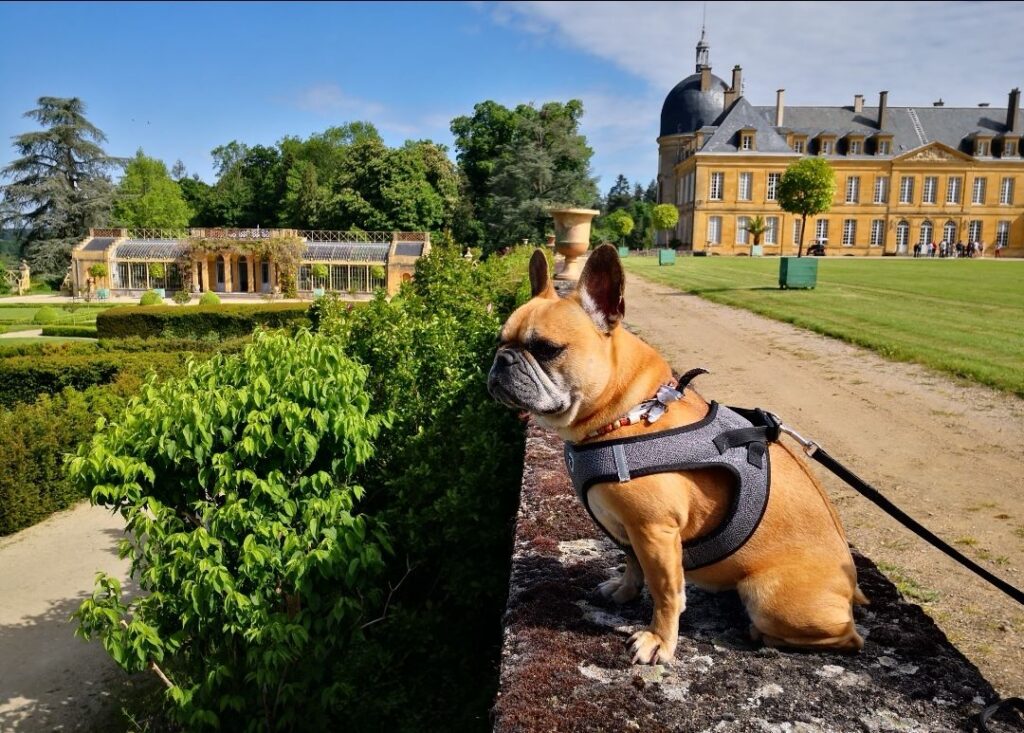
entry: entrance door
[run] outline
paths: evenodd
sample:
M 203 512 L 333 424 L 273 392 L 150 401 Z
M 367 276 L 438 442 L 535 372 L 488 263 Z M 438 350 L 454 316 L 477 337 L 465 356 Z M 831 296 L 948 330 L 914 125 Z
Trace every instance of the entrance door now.
M 224 260 L 218 259 L 216 263 L 216 291 L 220 292 L 224 292 L 225 278 Z
M 248 262 L 246 257 L 239 257 L 237 264 L 238 278 L 237 280 L 239 292 L 248 292 Z
M 270 264 L 267 262 L 261 262 L 261 292 L 267 293 L 270 292 Z

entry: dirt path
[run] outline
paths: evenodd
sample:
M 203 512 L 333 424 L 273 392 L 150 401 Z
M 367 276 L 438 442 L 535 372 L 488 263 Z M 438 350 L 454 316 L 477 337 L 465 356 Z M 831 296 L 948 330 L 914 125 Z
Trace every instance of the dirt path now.
M 126 582 L 128 562 L 117 558 L 117 545 L 123 534 L 124 520 L 104 509 L 82 503 L 16 535 L 0 539 L 0 731 L 96 730 L 103 720 L 118 710 L 118 695 L 129 679 L 113 662 L 98 642 L 87 643 L 73 636 L 75 624 L 67 619 L 84 598 L 91 594 L 95 572 L 102 569 Z
M 631 275 L 626 290 L 626 325 L 661 351 L 678 371 L 702 365 L 713 373 L 699 378 L 695 386 L 705 397 L 729 404 L 770 409 L 800 432 L 821 442 L 830 452 L 948 542 L 1016 586 L 1024 585 L 1024 401 L 973 384 L 961 383 L 921 367 L 887 361 L 871 352 L 744 311 L 714 304 Z M 1024 694 L 1024 609 L 919 539 L 825 471 L 818 471 L 842 515 L 850 540 L 884 569 L 903 591 L 919 601 L 953 641 L 1003 694 Z

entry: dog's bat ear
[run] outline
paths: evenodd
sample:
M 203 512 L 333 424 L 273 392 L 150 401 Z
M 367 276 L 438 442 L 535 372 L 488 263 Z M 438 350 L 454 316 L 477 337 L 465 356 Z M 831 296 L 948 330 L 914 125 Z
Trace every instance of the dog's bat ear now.
M 543 250 L 536 249 L 531 258 L 529 266 L 529 272 L 531 287 L 531 297 L 558 298 L 549 277 L 548 264 L 546 256 Z
M 580 304 L 599 328 L 606 332 L 612 331 L 625 314 L 624 296 L 624 273 L 616 248 L 609 244 L 602 244 L 590 254 L 579 280 L 577 290 Z

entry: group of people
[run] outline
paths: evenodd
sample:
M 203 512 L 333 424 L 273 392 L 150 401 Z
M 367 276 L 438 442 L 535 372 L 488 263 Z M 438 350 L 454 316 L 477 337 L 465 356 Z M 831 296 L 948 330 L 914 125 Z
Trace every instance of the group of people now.
M 914 257 L 966 258 L 970 258 L 983 256 L 985 249 L 985 243 L 974 241 L 969 243 L 959 242 L 954 243 L 944 240 L 937 244 L 934 241 L 930 243 L 921 242 L 914 245 Z

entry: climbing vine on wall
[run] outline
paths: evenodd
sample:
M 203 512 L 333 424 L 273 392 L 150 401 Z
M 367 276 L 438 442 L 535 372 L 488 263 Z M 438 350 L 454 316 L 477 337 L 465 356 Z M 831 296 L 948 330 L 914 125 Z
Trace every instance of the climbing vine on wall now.
M 242 240 L 219 238 L 194 238 L 188 240 L 188 261 L 208 255 L 222 255 L 229 252 L 238 253 L 277 264 L 282 293 L 291 299 L 297 296 L 297 275 L 306 241 L 299 237 L 270 237 L 263 239 Z

